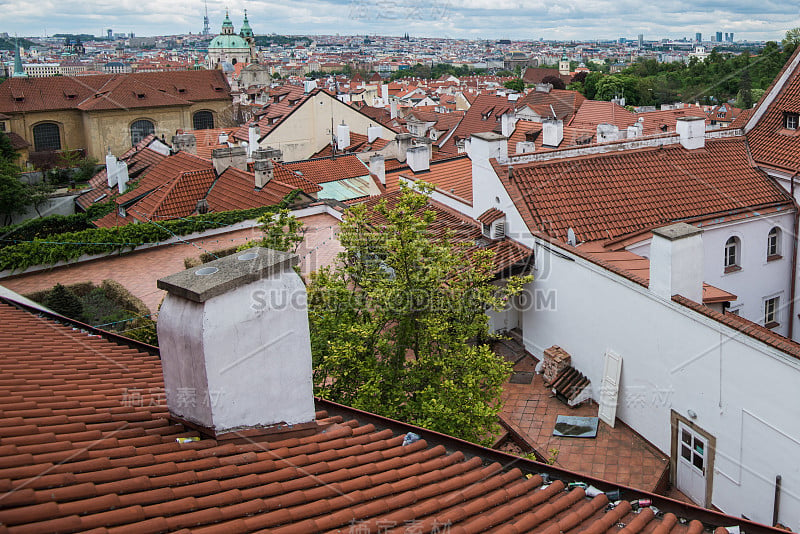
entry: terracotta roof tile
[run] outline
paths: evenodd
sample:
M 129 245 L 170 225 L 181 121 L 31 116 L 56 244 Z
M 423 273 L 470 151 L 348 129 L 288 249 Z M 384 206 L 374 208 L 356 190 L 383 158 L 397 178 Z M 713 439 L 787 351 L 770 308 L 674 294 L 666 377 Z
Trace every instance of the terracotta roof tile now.
M 386 190 L 390 192 L 399 190 L 399 180 L 400 176 L 429 183 L 433 185 L 438 189 L 456 196 L 471 205 L 472 201 L 472 162 L 466 154 L 454 157 L 446 154 L 441 155 L 449 157 L 431 161 L 428 171 L 415 173 L 404 164 L 399 164 L 397 168 L 392 170 L 387 169 L 386 176 Z
M 323 433 L 274 441 L 267 446 L 253 442 L 240 445 L 207 439 L 181 444 L 174 437 L 198 435 L 169 419 L 160 394 L 164 388 L 159 357 L 57 322 L 51 316 L 30 313 L 4 302 L 0 304 L 0 455 L 0 484 L 0 521 L 7 532 L 161 532 L 185 529 L 200 532 L 249 532 L 261 529 L 283 532 L 341 531 L 356 526 L 373 527 L 390 525 L 401 531 L 412 521 L 430 531 L 443 525 L 468 532 L 486 531 L 519 532 L 524 530 L 605 532 L 621 521 L 628 525 L 628 532 L 649 532 L 659 526 L 674 534 L 700 533 L 703 524 L 677 522 L 668 511 L 679 510 L 686 519 L 701 518 L 712 527 L 737 524 L 754 534 L 773 530 L 623 487 L 624 499 L 618 507 L 607 511 L 605 495 L 590 500 L 580 488 L 567 491 L 561 479 L 545 487 L 540 471 L 571 482 L 577 476 L 555 468 L 506 455 L 321 400 L 318 405 L 341 413 L 317 412 L 317 420 L 331 422 Z M 643 511 L 634 515 L 628 500 L 647 497 L 668 514 L 663 519 Z M 42 461 L 22 449 L 38 442 L 37 448 L 75 453 L 57 462 Z M 404 447 L 396 426 L 415 430 L 426 438 Z M 375 418 L 390 429 L 379 430 L 373 425 L 352 419 L 364 416 Z M 608 483 L 584 478 L 595 485 L 612 489 Z M 84 451 L 103 455 L 84 460 Z M 509 470 L 502 466 L 513 460 L 517 464 Z M 460 448 L 470 449 L 469 460 Z M 129 447 L 120 458 L 120 446 Z
M 641 230 L 660 226 L 672 221 L 723 213 L 729 214 L 753 208 L 792 204 L 788 195 L 764 174 L 749 165 L 744 138 L 707 140 L 705 149 L 687 150 L 678 145 L 553 160 L 530 164 L 515 165 L 513 183 L 509 184 L 505 167 L 495 166 L 496 171 L 511 195 L 527 206 L 526 222 L 531 230 L 542 231 L 565 242 L 568 229 L 573 227 L 579 242 L 611 239 Z
M 304 178 L 318 184 L 342 180 L 356 177 L 367 176 L 369 171 L 365 164 L 355 155 L 345 155 L 329 158 L 313 159 L 295 162 L 284 163 L 283 165 L 288 169 L 300 175 Z
M 578 91 L 553 89 L 548 92 L 531 91 L 517 102 L 515 108 L 519 109 L 524 106 L 530 106 L 535 109 L 544 108 L 547 117 L 551 117 L 554 109 L 555 113 L 555 118 L 563 120 L 566 125 L 572 118 L 586 100 Z

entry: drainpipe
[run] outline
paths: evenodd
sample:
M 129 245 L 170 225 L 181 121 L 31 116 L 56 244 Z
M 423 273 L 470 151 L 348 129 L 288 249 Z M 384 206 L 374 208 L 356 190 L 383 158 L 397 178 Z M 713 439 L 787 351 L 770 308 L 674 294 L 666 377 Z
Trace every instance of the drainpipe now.
M 778 523 L 780 504 L 781 485 L 782 479 L 781 475 L 777 475 L 775 478 L 774 501 L 773 514 L 772 526 L 776 526 Z
M 795 298 L 796 276 L 798 249 L 798 228 L 800 220 L 800 209 L 795 198 L 795 179 L 798 173 L 791 176 L 791 194 L 795 208 L 795 212 L 793 220 L 793 244 L 792 267 L 790 291 L 791 291 L 790 304 L 790 317 L 788 337 L 793 340 L 793 327 L 795 319 Z

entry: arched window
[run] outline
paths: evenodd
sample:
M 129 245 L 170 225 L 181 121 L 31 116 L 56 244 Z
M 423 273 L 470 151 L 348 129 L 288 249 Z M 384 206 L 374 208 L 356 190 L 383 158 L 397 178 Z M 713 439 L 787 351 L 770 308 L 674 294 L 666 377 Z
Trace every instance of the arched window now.
M 132 146 L 136 144 L 149 135 L 154 134 L 155 130 L 154 125 L 151 121 L 142 119 L 133 122 L 130 127 L 131 140 Z
M 767 253 L 767 259 L 777 259 L 776 257 L 780 256 L 781 252 L 781 232 L 778 227 L 774 227 L 768 232 Z
M 60 150 L 61 146 L 59 126 L 53 123 L 45 123 L 34 126 L 33 131 L 35 152 Z
M 214 119 L 213 114 L 209 111 L 197 111 L 193 116 L 193 126 L 195 130 L 210 129 L 214 129 Z
M 724 255 L 724 263 L 725 271 L 728 272 L 740 269 L 741 244 L 738 237 L 732 236 L 726 241 Z

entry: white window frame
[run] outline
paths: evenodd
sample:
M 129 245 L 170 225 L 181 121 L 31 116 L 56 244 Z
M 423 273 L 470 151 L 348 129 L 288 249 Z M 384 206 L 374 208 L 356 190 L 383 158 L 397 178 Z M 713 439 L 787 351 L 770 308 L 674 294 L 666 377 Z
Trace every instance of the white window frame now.
M 781 230 L 777 226 L 770 229 L 768 233 L 767 248 L 767 258 L 769 258 L 781 255 Z
M 773 328 L 780 325 L 780 295 L 774 295 L 764 299 L 764 325 L 770 328 Z
M 727 270 L 735 267 L 737 268 L 741 268 L 741 239 L 736 236 L 730 236 L 726 241 L 724 247 L 724 268 Z M 730 250 L 733 249 L 733 260 L 731 263 L 731 255 Z
M 798 126 L 798 114 L 794 113 L 786 113 L 784 116 L 784 128 L 792 130 L 797 130 Z

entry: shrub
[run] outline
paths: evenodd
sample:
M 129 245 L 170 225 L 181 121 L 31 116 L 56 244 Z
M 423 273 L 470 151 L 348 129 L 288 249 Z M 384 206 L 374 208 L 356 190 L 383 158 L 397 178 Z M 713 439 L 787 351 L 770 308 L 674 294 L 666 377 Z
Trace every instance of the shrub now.
M 45 299 L 44 304 L 53 311 L 64 316 L 81 321 L 83 320 L 83 305 L 75 293 L 58 283 L 49 293 Z

